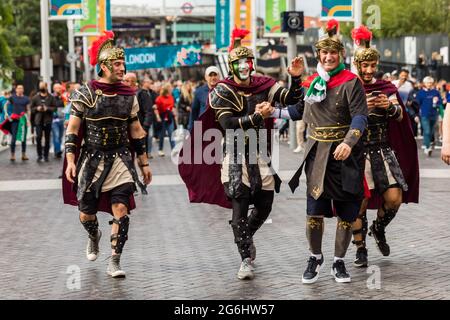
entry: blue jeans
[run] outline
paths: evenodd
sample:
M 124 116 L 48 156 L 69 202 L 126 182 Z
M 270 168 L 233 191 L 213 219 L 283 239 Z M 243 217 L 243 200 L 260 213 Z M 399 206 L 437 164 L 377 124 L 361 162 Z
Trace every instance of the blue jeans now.
M 153 134 L 154 126 L 152 125 L 148 126 L 143 126 L 144 131 L 147 133 L 146 139 L 145 144 L 146 142 L 146 152 L 148 156 L 151 154 L 152 150 L 152 148 Z
M 430 118 L 422 117 L 421 120 L 422 130 L 423 140 L 423 144 L 427 147 L 425 148 L 430 148 L 431 140 L 431 138 L 434 133 L 435 126 L 436 122 L 436 118 Z
M 175 142 L 172 139 L 172 134 L 174 130 L 174 125 L 173 121 L 169 124 L 168 122 L 164 121 L 162 121 L 161 125 L 161 129 L 159 133 L 159 150 L 162 151 L 164 146 L 164 139 L 166 131 L 168 135 L 171 148 L 172 150 L 175 146 Z
M 11 134 L 12 136 L 10 148 L 11 148 L 11 153 L 13 154 L 15 153 L 16 143 L 16 138 L 19 125 L 19 120 L 13 120 L 11 123 Z M 25 153 L 26 151 L 26 138 L 27 128 L 25 128 L 25 131 L 22 143 L 22 153 Z
M 61 152 L 61 148 L 64 131 L 64 120 L 58 119 L 60 121 L 53 121 L 52 126 L 52 134 L 54 150 L 55 155 Z

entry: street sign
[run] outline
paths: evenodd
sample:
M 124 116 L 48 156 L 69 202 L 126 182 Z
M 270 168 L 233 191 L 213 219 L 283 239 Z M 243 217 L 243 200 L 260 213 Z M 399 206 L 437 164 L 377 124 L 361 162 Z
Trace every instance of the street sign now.
M 191 3 L 187 2 L 185 3 L 181 6 L 181 11 L 182 9 L 183 13 L 188 14 L 192 13 L 192 12 L 194 8 L 194 7 Z
M 282 32 L 297 33 L 304 32 L 304 16 L 303 12 L 292 11 L 288 11 L 286 12 L 282 12 Z

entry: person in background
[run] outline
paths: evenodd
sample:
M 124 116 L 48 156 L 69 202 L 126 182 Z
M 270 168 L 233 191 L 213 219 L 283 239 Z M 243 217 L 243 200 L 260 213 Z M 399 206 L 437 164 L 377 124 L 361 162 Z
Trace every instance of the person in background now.
M 31 109 L 34 114 L 34 125 L 36 126 L 36 130 L 37 160 L 40 163 L 44 157 L 45 163 L 49 161 L 50 138 L 51 130 L 52 130 L 53 114 L 56 110 L 56 99 L 48 92 L 47 85 L 44 81 L 40 81 L 39 86 L 39 92 L 31 99 Z M 44 148 L 42 148 L 42 138 L 44 135 Z
M 434 80 L 432 77 L 426 76 L 423 81 L 425 88 L 422 89 L 417 93 L 416 100 L 420 106 L 420 112 L 421 124 L 423 132 L 423 143 L 425 147 L 424 152 L 429 157 L 432 155 L 431 140 L 433 133 L 434 135 L 435 125 L 438 119 L 439 111 L 439 107 L 442 103 L 442 100 L 439 91 L 434 88 Z
M 137 77 L 135 73 L 131 73 L 131 72 L 125 74 L 124 79 L 123 81 L 125 85 L 127 85 L 134 90 L 137 91 L 138 88 L 137 83 Z
M 175 148 L 175 143 L 172 139 L 172 134 L 174 130 L 175 120 L 175 116 L 173 112 L 174 111 L 175 101 L 172 95 L 172 86 L 168 83 L 162 87 L 160 95 L 156 99 L 155 103 L 157 107 L 155 111 L 156 121 L 161 124 L 161 129 L 159 133 L 159 148 L 158 155 L 161 157 L 166 156 L 163 150 L 164 146 L 164 141 L 165 133 L 167 132 L 171 149 Z
M 16 141 L 22 141 L 22 161 L 30 160 L 29 159 L 26 154 L 26 146 L 27 126 L 29 126 L 29 122 L 27 118 L 27 113 L 29 114 L 30 99 L 24 95 L 24 88 L 22 84 L 18 84 L 15 89 L 15 93 L 9 99 L 9 103 L 12 107 L 12 113 L 7 115 L 11 122 L 11 126 L 10 130 L 11 136 L 11 152 L 10 161 L 15 161 L 15 153 Z
M 205 71 L 205 76 L 206 84 L 197 88 L 194 94 L 194 99 L 192 104 L 188 130 L 192 130 L 194 123 L 206 109 L 206 104 L 208 96 L 209 91 L 214 87 L 220 79 L 220 73 L 218 68 L 214 66 L 209 66 Z
M 402 101 L 404 105 L 406 105 L 409 95 L 414 88 L 412 83 L 409 80 L 409 71 L 404 69 L 400 71 L 399 75 L 399 79 L 397 80 L 392 81 L 392 82 L 397 88 L 400 95 Z
M 54 150 L 55 158 L 62 158 L 62 141 L 64 133 L 64 122 L 65 116 L 63 112 L 65 107 L 63 97 L 62 85 L 56 82 L 53 86 L 53 95 L 56 104 L 56 108 L 53 114 L 52 131 L 53 144 Z
M 418 130 L 420 122 L 420 106 L 417 101 L 416 99 L 417 93 L 418 93 L 420 89 L 416 82 L 415 83 L 412 79 L 413 88 L 408 97 L 407 101 L 405 105 L 407 113 L 410 119 L 410 122 L 412 126 L 414 136 L 417 137 L 418 135 Z
M 186 82 L 182 85 L 181 90 L 181 94 L 177 105 L 178 117 L 178 124 L 182 126 L 184 128 L 182 129 L 187 129 L 189 122 L 190 115 L 191 111 L 191 107 L 194 97 L 192 86 L 190 82 Z
M 8 101 L 11 95 L 9 91 L 4 91 L 3 95 L 1 96 L 0 97 L 0 124 L 2 124 L 10 113 L 9 111 L 8 113 L 8 108 L 10 105 Z M 7 141 L 8 133 L 4 134 L 3 135 L 1 139 L 1 143 L 2 147 L 7 145 Z
M 72 105 L 71 101 L 69 99 L 70 95 L 76 90 L 77 90 L 82 86 L 78 83 L 70 82 L 66 84 L 67 89 L 65 93 L 65 99 L 67 102 L 65 107 L 63 111 L 64 117 L 64 128 L 68 128 L 67 127 L 69 121 L 70 115 L 70 113 Z
M 152 128 L 154 120 L 154 112 L 153 108 L 154 102 L 152 93 L 151 89 L 153 82 L 151 79 L 146 77 L 142 82 L 141 88 L 138 91 L 137 96 L 139 104 L 140 109 L 138 115 L 140 121 L 147 135 L 146 140 L 146 152 L 149 159 L 152 159 L 153 157 L 151 153 L 152 151 L 152 142 L 153 138 L 150 131 Z

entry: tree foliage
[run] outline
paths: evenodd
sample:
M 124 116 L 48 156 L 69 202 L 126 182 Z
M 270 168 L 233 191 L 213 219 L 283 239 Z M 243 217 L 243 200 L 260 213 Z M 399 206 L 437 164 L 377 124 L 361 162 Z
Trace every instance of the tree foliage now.
M 15 71 L 15 77 L 20 79 L 23 71 L 14 64 L 14 58 L 36 54 L 40 54 L 41 48 L 41 34 L 40 1 L 36 0 L 22 0 L 18 1 L 8 0 L 0 0 L 0 66 L 0 77 L 8 82 L 11 80 L 11 71 Z M 59 51 L 60 47 L 67 49 L 67 27 L 65 21 L 49 21 L 50 39 L 50 47 L 52 52 Z
M 7 2 L 0 2 L 0 78 L 6 82 L 10 82 L 12 74 L 17 68 L 16 64 L 15 64 L 12 51 L 8 43 L 8 27 L 13 24 L 14 19 L 11 4 Z
M 380 8 L 381 20 L 380 28 L 372 28 L 375 38 L 392 38 L 409 35 L 413 35 L 439 33 L 444 33 L 450 35 L 450 0 L 363 0 L 363 24 L 366 24 L 371 14 L 368 12 L 368 8 L 374 5 Z M 354 23 L 342 23 L 341 31 L 345 36 L 349 36 Z

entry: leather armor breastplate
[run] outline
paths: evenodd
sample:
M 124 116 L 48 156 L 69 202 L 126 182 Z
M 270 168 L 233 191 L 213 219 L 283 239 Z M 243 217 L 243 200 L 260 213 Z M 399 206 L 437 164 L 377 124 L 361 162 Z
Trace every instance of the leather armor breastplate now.
M 86 134 L 85 138 L 86 146 L 105 151 L 112 150 L 129 145 L 128 130 L 128 120 L 130 116 L 133 104 L 134 96 L 105 96 L 103 95 L 98 97 L 97 102 L 93 108 L 86 108 L 85 116 L 86 126 Z

